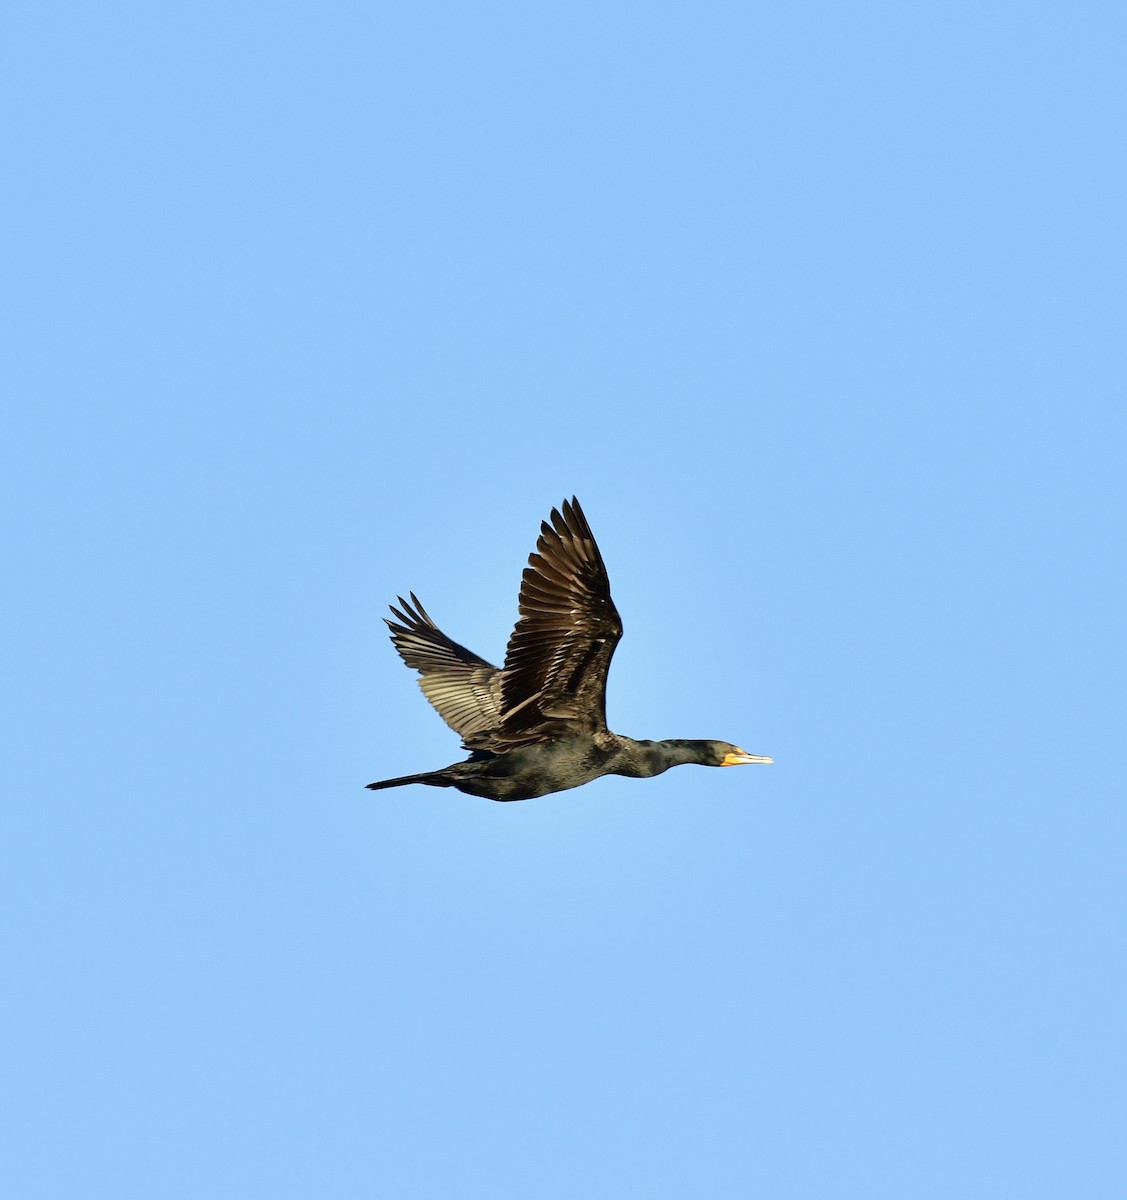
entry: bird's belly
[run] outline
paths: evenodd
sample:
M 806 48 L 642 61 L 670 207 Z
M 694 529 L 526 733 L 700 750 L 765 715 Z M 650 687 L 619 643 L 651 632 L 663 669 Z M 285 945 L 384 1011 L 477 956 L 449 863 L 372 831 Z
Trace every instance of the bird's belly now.
M 458 789 L 469 794 L 501 801 L 516 801 L 534 798 L 580 786 L 598 778 L 606 772 L 603 763 L 573 758 L 529 756 L 518 755 L 505 756 L 486 764 L 475 764 L 479 769 L 454 783 Z

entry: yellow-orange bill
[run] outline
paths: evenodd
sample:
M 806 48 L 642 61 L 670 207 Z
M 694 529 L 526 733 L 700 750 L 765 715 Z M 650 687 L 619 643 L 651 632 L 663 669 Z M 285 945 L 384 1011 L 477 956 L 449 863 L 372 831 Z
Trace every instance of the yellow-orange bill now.
M 767 756 L 751 755 L 739 749 L 726 753 L 721 763 L 722 766 L 731 766 L 735 765 L 759 763 L 769 764 L 773 763 L 773 759 Z

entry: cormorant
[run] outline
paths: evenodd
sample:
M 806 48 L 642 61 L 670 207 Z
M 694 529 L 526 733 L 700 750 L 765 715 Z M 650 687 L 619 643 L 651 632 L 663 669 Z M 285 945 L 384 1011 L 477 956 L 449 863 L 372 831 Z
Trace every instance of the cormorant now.
M 390 608 L 396 620 L 385 620 L 391 630 L 391 638 L 406 665 L 420 672 L 420 688 L 445 722 L 460 735 L 470 757 L 445 768 L 371 783 L 370 790 L 414 783 L 455 788 L 473 795 L 500 801 L 523 800 L 579 786 L 607 774 L 651 778 L 680 763 L 719 766 L 772 762 L 772 758 L 749 754 L 728 742 L 705 740 L 638 741 L 608 731 L 605 715 L 605 686 L 611 658 L 623 631 L 611 594 L 605 565 L 580 505 L 574 497 L 543 522 L 537 548 L 524 572 L 519 598 L 519 619 L 507 645 L 504 668 L 498 669 L 441 633 L 415 596 Z

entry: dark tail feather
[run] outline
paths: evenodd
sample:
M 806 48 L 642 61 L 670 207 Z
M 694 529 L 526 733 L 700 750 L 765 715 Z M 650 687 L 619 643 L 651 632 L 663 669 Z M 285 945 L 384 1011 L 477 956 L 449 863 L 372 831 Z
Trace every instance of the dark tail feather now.
M 415 783 L 420 783 L 435 786 L 450 786 L 448 782 L 442 777 L 441 772 L 426 772 L 374 782 L 366 785 L 367 789 L 377 790 Z

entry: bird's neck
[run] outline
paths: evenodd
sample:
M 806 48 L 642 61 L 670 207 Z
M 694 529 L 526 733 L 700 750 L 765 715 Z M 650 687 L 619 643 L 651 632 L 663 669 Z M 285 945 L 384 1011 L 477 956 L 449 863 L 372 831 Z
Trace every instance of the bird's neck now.
M 673 766 L 704 761 L 705 742 L 684 739 L 648 740 L 634 740 L 619 735 L 623 750 L 621 769 L 615 769 L 614 773 L 636 777 L 651 777 L 661 774 Z

